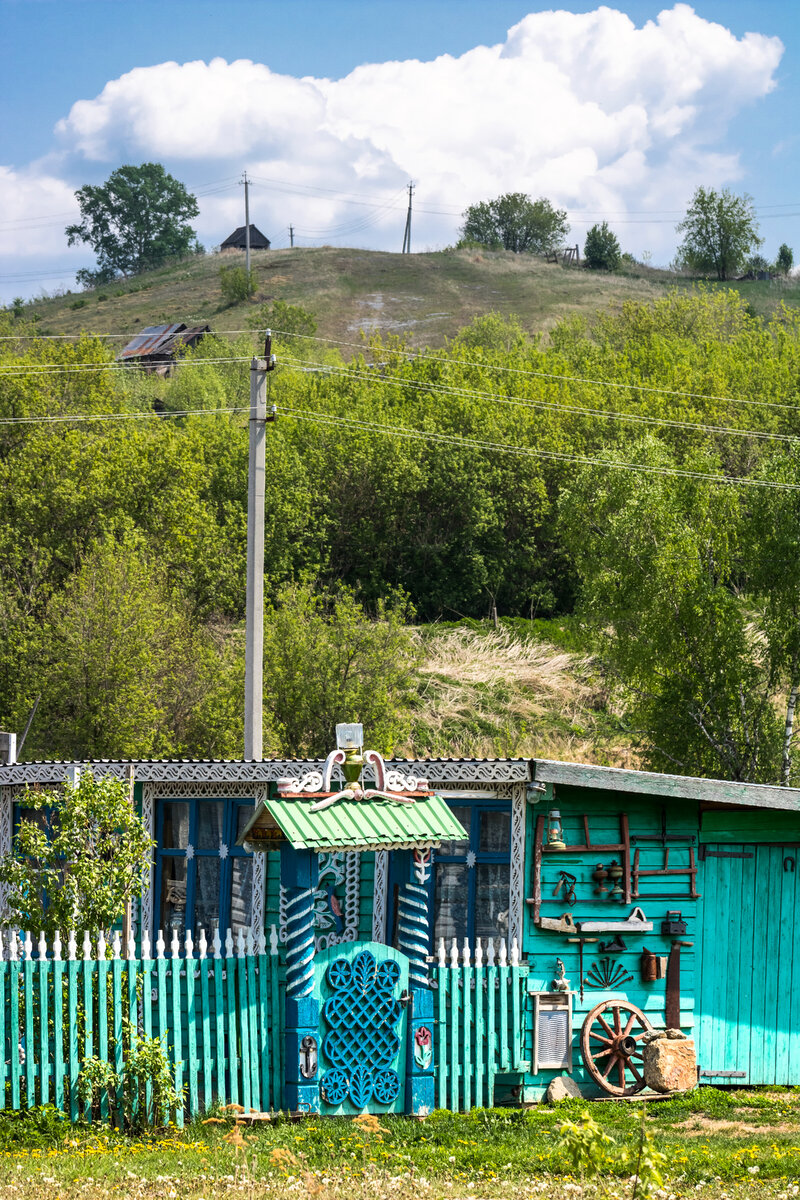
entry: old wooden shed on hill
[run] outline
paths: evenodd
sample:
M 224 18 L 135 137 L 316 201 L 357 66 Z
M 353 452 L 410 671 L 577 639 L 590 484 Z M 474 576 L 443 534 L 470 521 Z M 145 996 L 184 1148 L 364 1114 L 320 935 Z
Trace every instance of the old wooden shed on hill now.
M 220 251 L 233 250 L 246 250 L 246 226 L 239 227 L 220 244 Z M 270 250 L 271 242 L 253 223 L 249 225 L 250 236 L 250 250 Z
M 123 777 L 133 767 L 136 800 L 157 844 L 138 916 L 137 953 L 144 961 L 158 937 L 191 954 L 202 934 L 254 931 L 248 947 L 286 999 L 266 1001 L 207 1076 L 200 1071 L 203 1054 L 187 1050 L 183 1068 L 197 1071 L 196 1106 L 230 1093 L 234 1063 L 261 1048 L 261 1083 L 248 1092 L 253 1107 L 286 1106 L 325 1112 L 394 1111 L 538 1100 L 555 1074 L 569 1071 L 589 1095 L 631 1093 L 641 1086 L 639 1038 L 647 1027 L 678 1026 L 696 1039 L 700 1076 L 709 1083 L 800 1084 L 800 880 L 800 789 L 741 784 L 539 760 L 437 760 L 380 764 L 365 754 L 356 780 L 335 782 L 342 762 L 171 761 L 9 764 L 1 767 L 0 850 L 7 855 L 25 785 L 57 784 L 76 769 Z M 278 1028 L 285 1031 L 284 1055 L 276 1061 Z M 274 926 L 273 957 L 263 947 Z

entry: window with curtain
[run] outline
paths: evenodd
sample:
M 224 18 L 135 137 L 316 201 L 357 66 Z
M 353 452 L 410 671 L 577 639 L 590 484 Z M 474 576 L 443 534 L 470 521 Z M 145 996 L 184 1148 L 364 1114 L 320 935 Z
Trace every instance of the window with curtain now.
M 195 938 L 203 928 L 210 942 L 217 925 L 223 942 L 229 926 L 235 934 L 251 925 L 252 855 L 235 845 L 253 812 L 253 800 L 189 798 L 159 801 L 157 813 L 156 890 L 156 930 L 161 929 L 168 944 L 175 930 L 182 939 L 188 927 Z
M 470 800 L 466 797 L 447 804 L 467 831 L 467 839 L 443 843 L 432 855 L 432 867 L 428 887 L 432 929 L 431 950 L 437 949 L 440 938 L 444 938 L 449 952 L 454 937 L 461 950 L 465 936 L 474 949 L 476 938 L 481 938 L 485 950 L 489 939 L 494 939 L 497 950 L 500 938 L 506 938 L 508 930 L 511 840 L 511 804 L 507 801 Z M 390 943 L 397 945 L 397 899 L 400 887 L 406 878 L 405 867 L 400 869 L 393 856 L 390 871 L 390 884 L 392 901 L 388 934 Z
M 485 947 L 488 938 L 498 940 L 507 936 L 510 880 L 511 803 L 478 801 L 474 803 L 456 802 L 449 807 L 470 835 L 467 839 L 443 843 L 433 856 L 432 889 L 434 946 L 444 937 L 448 950 L 455 936 L 461 948 L 465 936 L 474 948 L 476 938 L 481 938 Z

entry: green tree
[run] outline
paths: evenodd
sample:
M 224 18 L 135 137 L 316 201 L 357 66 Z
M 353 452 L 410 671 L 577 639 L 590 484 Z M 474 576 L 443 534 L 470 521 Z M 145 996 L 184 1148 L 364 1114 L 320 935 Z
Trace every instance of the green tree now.
M 561 245 L 569 230 L 566 211 L 554 207 L 548 199 L 540 198 L 534 201 L 524 193 L 507 193 L 493 200 L 472 205 L 463 213 L 464 223 L 460 231 L 461 241 L 468 243 L 476 243 L 497 249 L 501 248 L 515 252 L 543 253 Z
M 85 771 L 74 785 L 68 781 L 59 789 L 26 791 L 20 799 L 22 818 L 13 839 L 12 854 L 0 860 L 0 884 L 4 885 L 9 924 L 35 934 L 42 930 L 50 941 L 58 931 L 64 940 L 73 929 L 79 935 L 87 930 L 93 937 L 114 927 L 131 899 L 141 894 L 143 878 L 154 845 L 132 805 L 127 784 L 120 780 L 96 777 Z
M 747 195 L 738 196 L 727 189 L 717 190 L 698 187 L 684 218 L 676 227 L 676 231 L 684 235 L 678 253 L 678 261 L 690 269 L 702 274 L 715 274 L 720 281 L 735 276 L 748 256 L 762 244 L 752 199 Z
M 235 659 L 200 626 L 189 621 L 185 603 L 169 585 L 163 570 L 142 548 L 141 539 L 132 535 L 118 543 L 109 537 L 91 547 L 82 564 L 50 602 L 36 654 L 33 677 L 43 698 L 37 719 L 38 735 L 52 752 L 75 757 L 152 757 L 189 751 L 207 756 L 223 756 L 239 746 L 239 719 L 233 700 L 239 676 Z M 195 718 L 199 709 L 206 715 L 199 729 Z
M 378 604 L 374 616 L 369 616 L 350 589 L 317 590 L 307 583 L 290 585 L 283 589 L 266 617 L 264 641 L 264 692 L 267 722 L 271 725 L 271 737 L 276 753 L 295 756 L 324 756 L 335 743 L 335 723 L 349 720 L 363 722 L 371 745 L 389 754 L 408 735 L 411 723 L 410 707 L 414 669 L 422 653 L 406 623 L 412 612 L 400 595 Z
M 661 476 L 658 471 L 675 463 L 665 447 L 650 439 L 628 448 L 625 456 L 647 468 L 642 474 L 587 468 L 561 496 L 562 531 L 574 556 L 582 582 L 581 610 L 596 634 L 598 650 L 616 682 L 630 721 L 640 735 L 645 763 L 653 769 L 744 781 L 776 782 L 779 774 L 781 723 L 775 704 L 781 689 L 779 664 L 742 594 L 745 576 L 742 560 L 742 499 L 736 489 Z M 713 470 L 713 460 L 696 456 L 693 466 Z
M 788 275 L 793 267 L 793 250 L 784 242 L 779 248 L 775 264 L 776 269 L 783 275 Z
M 621 252 L 618 239 L 605 221 L 599 224 L 595 224 L 587 233 L 584 249 L 584 258 L 588 267 L 592 269 L 614 271 L 619 268 L 621 260 Z
M 102 186 L 85 185 L 75 193 L 80 209 L 81 221 L 66 228 L 68 244 L 88 243 L 98 257 L 98 271 L 91 276 L 91 281 L 101 282 L 117 273 L 130 274 L 157 266 L 169 258 L 187 254 L 196 247 L 196 233 L 188 223 L 200 212 L 195 197 L 160 164 L 149 162 L 139 166 L 125 165 L 114 171 Z

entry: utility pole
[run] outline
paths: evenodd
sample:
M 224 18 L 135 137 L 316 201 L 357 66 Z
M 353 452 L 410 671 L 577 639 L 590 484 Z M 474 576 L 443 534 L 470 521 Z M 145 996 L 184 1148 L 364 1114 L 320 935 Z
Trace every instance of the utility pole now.
M 249 182 L 246 170 L 243 173 L 242 183 L 244 187 L 245 207 L 245 242 L 247 285 L 247 293 L 250 294 L 250 229 L 249 204 Z
M 408 208 L 402 248 L 401 253 L 411 253 L 411 229 L 412 207 L 412 197 L 414 189 L 414 184 L 409 181 L 408 188 Z
M 244 756 L 246 760 L 262 761 L 263 694 L 263 606 L 265 460 L 266 423 L 275 419 L 274 406 L 268 415 L 266 401 L 267 373 L 274 369 L 276 360 L 271 351 L 271 330 L 266 330 L 265 358 L 251 360 L 248 479 L 245 690 Z
M 290 224 L 289 228 L 290 240 L 290 247 L 293 248 L 294 246 L 294 230 L 293 225 Z

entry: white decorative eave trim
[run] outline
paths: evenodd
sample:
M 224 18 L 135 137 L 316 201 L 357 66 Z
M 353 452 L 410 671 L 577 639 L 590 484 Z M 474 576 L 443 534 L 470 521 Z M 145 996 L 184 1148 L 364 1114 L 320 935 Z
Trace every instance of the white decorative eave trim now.
M 800 789 L 657 773 L 583 764 L 574 764 L 544 760 L 536 760 L 533 779 L 538 782 L 636 794 L 678 800 L 687 800 L 709 804 L 800 812 Z
M 323 769 L 323 760 L 272 760 L 259 762 L 235 760 L 231 761 L 168 760 L 158 761 L 34 762 L 0 766 L 0 786 L 18 786 L 26 784 L 53 784 L 62 782 L 76 766 L 102 777 L 127 778 L 129 767 L 133 766 L 135 782 L 154 783 L 176 783 L 263 784 L 282 778 L 297 778 L 312 768 Z M 438 760 L 395 760 L 386 763 L 387 768 L 421 773 L 432 783 L 447 783 L 454 787 L 461 783 L 512 783 L 529 780 L 530 764 L 528 760 Z M 367 777 L 371 772 L 369 767 L 364 770 Z

